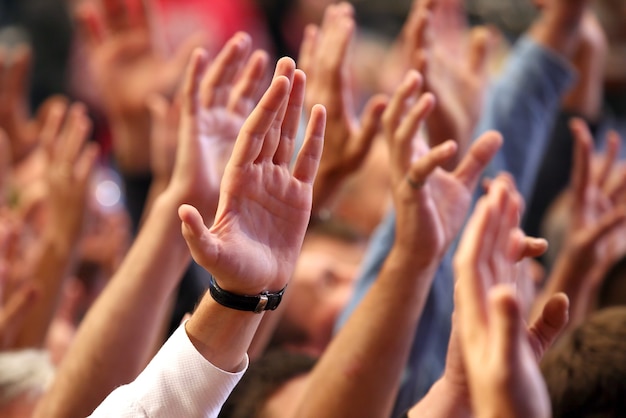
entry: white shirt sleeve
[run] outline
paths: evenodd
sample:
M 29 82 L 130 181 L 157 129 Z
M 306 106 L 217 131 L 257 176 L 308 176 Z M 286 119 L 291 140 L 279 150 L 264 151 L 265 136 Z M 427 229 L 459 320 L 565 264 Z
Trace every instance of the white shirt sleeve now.
M 232 374 L 217 368 L 204 358 L 195 348 L 188 337 L 183 323 L 174 333 L 140 375 L 132 383 L 119 387 L 108 396 L 91 415 L 92 418 L 117 417 L 127 418 L 142 417 L 158 418 L 162 417 L 175 418 L 216 417 L 227 398 L 246 370 L 249 362 L 247 355 L 241 371 Z

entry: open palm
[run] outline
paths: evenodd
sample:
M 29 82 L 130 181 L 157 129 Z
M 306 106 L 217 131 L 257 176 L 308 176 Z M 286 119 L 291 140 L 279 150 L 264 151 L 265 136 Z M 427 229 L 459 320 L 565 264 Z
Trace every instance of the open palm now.
M 222 180 L 218 207 L 214 224 L 207 229 L 198 210 L 190 205 L 181 206 L 179 212 L 183 225 L 183 233 L 195 260 L 213 274 L 222 288 L 240 294 L 257 294 L 263 291 L 278 291 L 288 283 L 299 252 L 310 215 L 312 186 L 322 152 L 325 115 L 324 107 L 316 106 L 313 110 L 304 143 L 291 174 L 289 164 L 294 147 L 304 95 L 305 77 L 292 60 L 284 57 L 277 65 L 277 70 L 271 85 L 242 127 Z

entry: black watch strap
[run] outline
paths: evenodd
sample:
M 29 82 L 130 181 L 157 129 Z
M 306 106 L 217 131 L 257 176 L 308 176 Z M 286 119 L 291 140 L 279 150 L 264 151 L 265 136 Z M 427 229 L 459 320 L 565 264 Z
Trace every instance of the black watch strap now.
M 210 274 L 209 289 L 210 293 L 213 299 L 220 304 L 226 307 L 233 309 L 258 313 L 269 310 L 274 310 L 279 306 L 286 287 L 276 293 L 264 292 L 258 295 L 251 296 L 247 295 L 240 295 L 229 292 L 219 287 L 213 276 Z

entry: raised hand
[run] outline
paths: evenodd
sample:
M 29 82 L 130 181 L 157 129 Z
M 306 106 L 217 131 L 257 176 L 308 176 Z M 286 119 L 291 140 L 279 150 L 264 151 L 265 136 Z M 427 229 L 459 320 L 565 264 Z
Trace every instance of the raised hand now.
M 454 264 L 457 281 L 455 326 L 459 328 L 451 337 L 451 356 L 456 355 L 456 362 L 449 357 L 446 373 L 450 379 L 450 366 L 456 368 L 453 380 L 470 394 L 475 416 L 538 417 L 550 417 L 550 405 L 545 384 L 538 368 L 537 362 L 567 322 L 567 299 L 563 294 L 555 295 L 546 305 L 540 318 L 530 328 L 526 328 L 514 290 L 517 273 L 517 261 L 526 256 L 536 255 L 546 248 L 545 243 L 526 238 L 518 229 L 521 206 L 521 199 L 508 178 L 500 176 L 491 185 L 487 195 L 480 200 L 467 226 L 456 254 Z M 462 355 L 462 366 L 458 360 L 459 344 Z
M 173 168 L 170 190 L 180 195 L 182 200 L 198 208 L 209 222 L 213 217 L 217 208 L 220 184 L 226 163 L 231 155 L 236 138 L 244 122 L 258 101 L 266 74 L 268 58 L 264 52 L 258 51 L 250 55 L 251 39 L 247 34 L 238 33 L 226 44 L 212 63 L 208 66 L 206 58 L 202 58 L 197 80 L 192 83 L 188 80 L 182 93 L 182 99 L 176 161 Z M 278 74 L 294 73 L 282 63 L 277 68 Z
M 42 142 L 47 158 L 46 186 L 47 192 L 45 200 L 46 224 L 34 250 L 33 274 L 42 296 L 36 306 L 31 309 L 26 319 L 27 326 L 22 329 L 18 338 L 19 347 L 36 347 L 42 345 L 49 325 L 60 297 L 62 286 L 75 255 L 84 224 L 91 173 L 95 165 L 99 150 L 96 143 L 85 144 L 91 125 L 84 106 L 80 104 L 73 104 L 68 111 L 64 105 L 59 103 L 50 109 L 41 133 Z
M 173 57 L 168 57 L 158 49 L 153 40 L 150 24 L 148 2 L 144 1 L 136 2 L 142 6 L 135 13 L 131 12 L 126 0 L 102 0 L 103 11 L 99 12 L 91 4 L 81 7 L 78 14 L 78 23 L 86 38 L 90 60 L 90 65 L 114 134 L 114 151 L 121 169 L 128 172 L 147 172 L 149 168 L 149 116 L 146 102 L 152 94 L 168 95 L 172 94 L 183 73 L 191 51 L 203 41 L 199 36 L 192 36 L 182 45 Z
M 445 168 L 453 169 L 468 149 L 479 117 L 487 80 L 487 66 L 489 47 L 489 32 L 483 28 L 476 28 L 470 32 L 468 44 L 463 38 L 461 30 L 452 31 L 456 37 L 453 42 L 449 40 L 446 44 L 464 45 L 460 51 L 449 51 L 440 41 L 440 33 L 435 34 L 435 15 L 445 14 L 440 0 L 415 0 L 410 14 L 395 47 L 390 56 L 388 66 L 392 75 L 399 69 L 415 68 L 424 76 L 424 90 L 433 93 L 437 99 L 437 104 L 426 121 L 429 144 L 433 146 L 440 144 L 449 139 L 453 139 L 457 142 L 459 149 L 457 157 L 448 161 Z M 446 34 L 451 32 L 446 26 Z M 390 67 L 398 68 L 393 71 Z M 386 84 L 394 82 L 390 80 Z
M 447 172 L 439 167 L 455 155 L 457 148 L 454 142 L 450 141 L 436 147 L 424 156 L 427 147 L 416 136 L 421 123 L 435 105 L 435 97 L 427 92 L 417 100 L 416 96 L 421 86 L 421 78 L 417 72 L 410 71 L 390 102 L 383 116 L 383 128 L 390 147 L 392 166 L 392 184 L 399 225 L 420 225 L 419 229 L 424 232 L 417 235 L 412 228 L 402 228 L 396 231 L 396 239 L 408 248 L 419 248 L 415 255 L 425 263 L 440 259 L 458 233 L 467 214 L 471 200 L 471 196 L 476 186 L 480 174 L 500 147 L 502 140 L 498 134 L 493 132 L 487 133 L 477 140 L 454 172 Z M 421 158 L 413 161 L 416 152 Z
M 625 247 L 623 232 L 626 221 L 626 189 L 625 185 L 626 173 L 620 170 L 616 165 L 620 139 L 614 134 L 609 136 L 606 153 L 600 161 L 600 168 L 594 173 L 592 166 L 593 143 L 591 134 L 583 120 L 575 119 L 570 124 L 575 139 L 574 156 L 572 171 L 570 197 L 571 207 L 569 227 L 565 234 L 562 247 L 554 267 L 543 292 L 544 299 L 556 292 L 564 292 L 569 296 L 572 306 L 570 323 L 574 326 L 583 320 L 591 304 L 605 273 L 624 253 Z M 615 181 L 608 181 L 615 176 Z
M 242 127 L 222 180 L 219 203 L 214 224 L 208 229 L 198 209 L 185 204 L 179 210 L 183 234 L 196 261 L 214 275 L 220 287 L 238 294 L 257 294 L 263 291 L 278 291 L 287 284 L 295 264 L 310 215 L 312 187 L 322 151 L 325 120 L 324 107 L 315 106 L 312 111 L 304 144 L 298 156 L 292 174 L 289 169 L 304 98 L 305 78 L 303 71 L 295 70 L 295 63 L 287 57 L 280 60 L 272 83 Z M 202 53 L 196 53 L 191 64 L 185 89 L 194 90 L 206 61 Z M 189 111 L 199 104 L 191 101 Z M 204 213 L 205 218 L 213 215 Z
M 20 162 L 26 157 L 37 147 L 39 140 L 39 133 L 48 111 L 54 103 L 65 100 L 59 97 L 54 96 L 45 101 L 40 108 L 37 117 L 31 117 L 28 101 L 29 78 L 32 58 L 30 49 L 26 46 L 20 46 L 14 50 L 10 51 L 5 48 L 0 48 L 0 128 L 4 130 L 8 136 L 11 146 L 12 158 L 13 162 Z
M 305 102 L 307 111 L 316 103 L 324 104 L 328 113 L 324 150 L 314 190 L 313 203 L 314 212 L 322 208 L 342 181 L 350 174 L 358 169 L 366 157 L 378 129 L 380 118 L 385 107 L 385 97 L 376 95 L 367 102 L 359 121 L 354 106 L 350 73 L 352 69 L 349 58 L 350 46 L 354 33 L 355 25 L 352 6 L 346 3 L 326 7 L 321 29 L 313 25 L 306 27 L 300 53 L 298 65 L 307 75 L 309 88 L 306 93 Z

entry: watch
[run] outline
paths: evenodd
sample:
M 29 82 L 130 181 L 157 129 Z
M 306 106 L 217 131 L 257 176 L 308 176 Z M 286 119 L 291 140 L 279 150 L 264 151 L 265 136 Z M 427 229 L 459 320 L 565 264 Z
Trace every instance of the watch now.
M 286 287 L 275 293 L 270 293 L 266 291 L 254 296 L 250 295 L 240 295 L 229 292 L 219 287 L 213 276 L 210 274 L 209 286 L 209 290 L 212 297 L 215 301 L 224 306 L 233 309 L 244 311 L 250 311 L 255 313 L 259 313 L 270 310 L 274 310 L 279 306 Z

